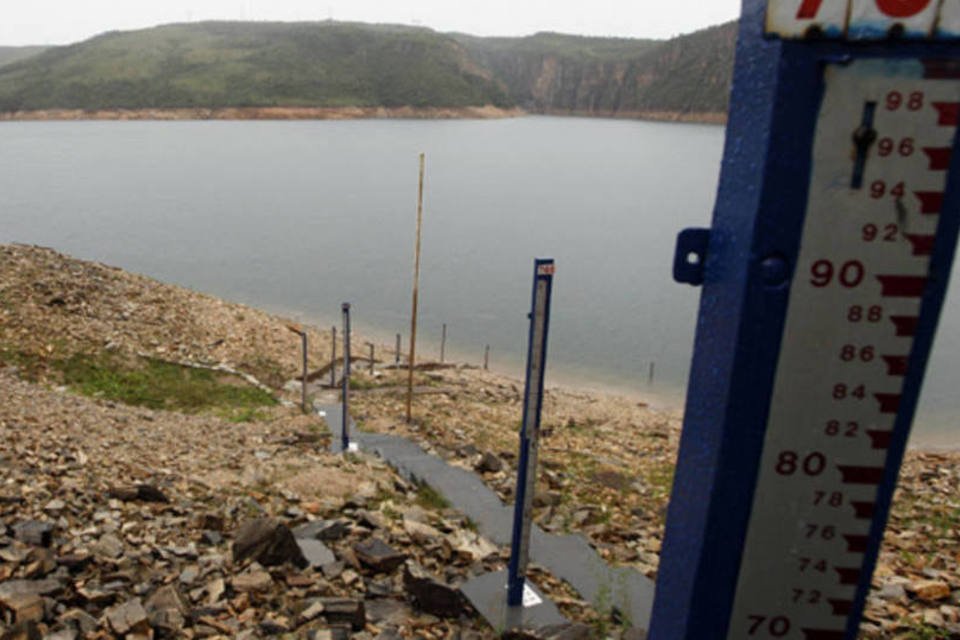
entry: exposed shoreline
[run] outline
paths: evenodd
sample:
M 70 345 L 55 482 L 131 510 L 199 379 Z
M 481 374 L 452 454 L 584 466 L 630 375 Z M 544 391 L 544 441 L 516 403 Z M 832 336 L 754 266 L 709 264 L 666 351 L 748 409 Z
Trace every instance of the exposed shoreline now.
M 559 110 L 532 112 L 519 108 L 506 109 L 490 105 L 465 107 L 245 107 L 189 108 L 107 109 L 88 110 L 82 109 L 55 109 L 0 112 L 0 121 L 190 121 L 213 120 L 343 120 L 378 119 L 444 120 L 459 119 L 499 119 L 538 115 L 600 118 L 722 125 L 727 122 L 727 114 L 718 112 L 690 113 L 667 111 L 642 111 L 598 112 Z
M 204 120 L 345 120 L 368 119 L 497 119 L 523 116 L 527 113 L 520 109 L 506 109 L 488 105 L 471 107 L 259 107 L 124 109 L 85 110 L 81 109 L 59 109 L 5 112 L 0 113 L 0 121 L 27 121 L 138 120 L 177 121 Z
M 601 118 L 629 120 L 637 120 L 694 124 L 726 125 L 728 119 L 727 112 L 689 112 L 667 111 L 627 111 L 605 112 L 552 109 L 545 111 L 543 115 Z

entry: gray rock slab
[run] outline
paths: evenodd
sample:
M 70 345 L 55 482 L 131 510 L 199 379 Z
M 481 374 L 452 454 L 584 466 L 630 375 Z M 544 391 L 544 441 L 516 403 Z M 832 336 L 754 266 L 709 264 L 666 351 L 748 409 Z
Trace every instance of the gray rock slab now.
M 336 558 L 331 550 L 321 541 L 314 539 L 310 539 L 298 538 L 296 541 L 304 557 L 310 566 L 315 567 L 321 567 L 336 562 Z
M 351 439 L 363 450 L 379 456 L 408 481 L 427 484 L 439 492 L 457 509 L 476 523 L 479 531 L 500 547 L 511 544 L 513 505 L 506 505 L 476 474 L 448 464 L 439 458 L 426 453 L 420 445 L 400 436 L 368 433 L 356 429 L 351 421 Z M 630 625 L 645 632 L 649 627 L 654 594 L 654 583 L 638 571 L 630 568 L 613 568 L 608 566 L 582 535 L 551 535 L 535 525 L 531 527 L 531 561 L 546 568 L 556 576 L 567 581 L 582 597 L 595 605 L 615 608 Z M 340 405 L 328 405 L 318 408 L 326 413 L 325 418 L 332 433 L 339 434 L 341 410 Z M 335 436 L 332 450 L 337 451 L 340 439 Z
M 564 624 L 568 622 L 560 613 L 556 606 L 527 580 L 524 606 L 507 607 L 507 571 L 501 571 L 482 575 L 469 581 L 461 586 L 461 591 L 475 608 L 490 624 L 498 633 L 514 629 L 537 630 L 552 626 Z

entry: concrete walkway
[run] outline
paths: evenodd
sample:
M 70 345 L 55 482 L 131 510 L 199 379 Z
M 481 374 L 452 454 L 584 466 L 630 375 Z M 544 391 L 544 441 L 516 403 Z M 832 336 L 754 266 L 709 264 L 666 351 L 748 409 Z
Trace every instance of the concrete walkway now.
M 358 431 L 351 419 L 350 426 L 351 442 L 356 442 L 361 450 L 374 453 L 393 467 L 407 480 L 428 485 L 441 494 L 458 510 L 475 522 L 481 533 L 499 546 L 510 546 L 514 507 L 505 504 L 476 474 L 448 464 L 438 457 L 428 454 L 417 444 L 403 437 Z M 533 525 L 531 536 L 531 561 L 548 569 L 553 575 L 566 581 L 585 599 L 601 610 L 616 609 L 633 626 L 645 632 L 649 627 L 655 584 L 635 569 L 609 567 L 581 535 L 552 535 Z M 341 405 L 325 405 L 317 408 L 323 412 L 334 439 L 330 449 L 340 453 Z

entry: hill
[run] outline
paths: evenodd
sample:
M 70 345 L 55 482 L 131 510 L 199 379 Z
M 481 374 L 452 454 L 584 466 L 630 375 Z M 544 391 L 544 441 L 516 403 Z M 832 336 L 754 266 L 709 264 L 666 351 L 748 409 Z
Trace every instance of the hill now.
M 457 35 L 458 41 L 499 79 L 504 83 L 511 97 L 526 109 L 536 112 L 563 112 L 609 116 L 662 112 L 681 114 L 704 114 L 726 112 L 737 29 L 734 22 L 666 41 L 588 38 L 545 33 L 525 38 L 479 38 Z
M 426 29 L 334 23 L 208 23 L 173 25 L 138 31 L 108 33 L 79 44 L 56 48 L 0 69 L 0 111 L 67 108 L 72 109 L 277 106 L 432 106 L 507 105 L 509 99 L 484 71 L 474 65 L 455 41 Z
M 664 111 L 679 117 L 705 117 L 726 112 L 736 28 L 732 23 L 666 41 L 583 37 L 544 33 L 522 38 L 482 38 L 461 34 L 443 34 L 425 28 L 333 22 L 297 23 L 209 22 L 171 25 L 136 31 L 107 33 L 77 44 L 49 49 L 0 67 L 0 112 L 70 109 L 74 110 L 279 107 L 303 108 L 378 107 L 451 108 L 491 105 L 503 108 L 518 106 L 533 112 L 620 116 L 653 115 Z
M 28 58 L 42 52 L 48 48 L 43 46 L 34 46 L 12 47 L 0 46 L 0 67 Z

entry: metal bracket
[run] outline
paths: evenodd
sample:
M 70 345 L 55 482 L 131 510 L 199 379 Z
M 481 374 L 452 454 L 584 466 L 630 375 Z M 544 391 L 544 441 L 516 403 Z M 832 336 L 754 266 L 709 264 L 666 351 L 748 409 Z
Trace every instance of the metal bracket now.
M 703 284 L 705 279 L 705 267 L 711 231 L 703 228 L 692 228 L 681 231 L 678 238 L 673 270 L 674 279 L 679 283 L 699 286 Z

